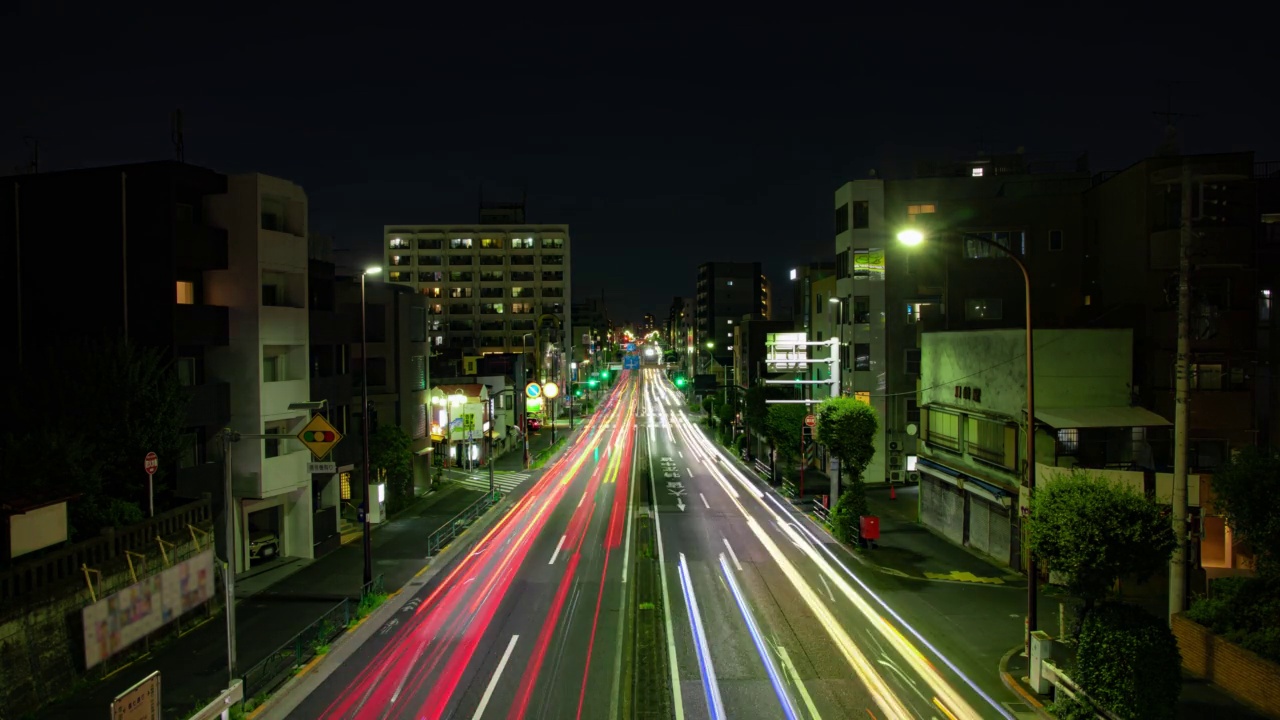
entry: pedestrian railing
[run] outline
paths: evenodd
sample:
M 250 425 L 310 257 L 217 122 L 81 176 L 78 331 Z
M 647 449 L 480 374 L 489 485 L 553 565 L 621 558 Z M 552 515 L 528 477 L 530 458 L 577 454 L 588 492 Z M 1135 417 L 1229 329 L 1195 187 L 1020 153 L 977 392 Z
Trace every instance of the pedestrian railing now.
M 487 493 L 431 534 L 428 539 L 428 557 L 434 557 L 473 522 L 501 499 L 503 495 L 501 491 L 496 489 L 491 493 Z
M 318 655 L 328 652 L 330 644 L 346 631 L 359 616 L 360 602 L 368 595 L 382 593 L 383 578 L 380 574 L 371 582 L 363 586 L 361 596 L 357 598 L 344 598 L 294 637 L 246 671 L 243 676 L 245 698 L 252 698 L 271 693 L 291 677 L 294 671 Z
M 812 510 L 815 517 L 817 519 L 825 525 L 830 525 L 830 509 L 824 503 L 822 498 L 815 498 L 812 502 Z
M 787 498 L 793 500 L 799 497 L 799 494 L 795 483 L 789 480 L 784 480 L 781 487 L 781 493 Z

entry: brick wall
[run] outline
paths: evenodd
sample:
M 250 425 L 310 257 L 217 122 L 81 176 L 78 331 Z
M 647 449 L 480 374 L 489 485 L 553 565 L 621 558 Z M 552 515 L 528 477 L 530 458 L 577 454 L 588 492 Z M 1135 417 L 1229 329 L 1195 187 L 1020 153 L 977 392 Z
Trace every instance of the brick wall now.
M 1237 698 L 1262 710 L 1271 716 L 1280 717 L 1280 666 L 1213 634 L 1206 628 L 1178 614 L 1174 616 L 1172 628 L 1179 645 L 1183 664 L 1189 671 L 1206 679 L 1222 688 Z

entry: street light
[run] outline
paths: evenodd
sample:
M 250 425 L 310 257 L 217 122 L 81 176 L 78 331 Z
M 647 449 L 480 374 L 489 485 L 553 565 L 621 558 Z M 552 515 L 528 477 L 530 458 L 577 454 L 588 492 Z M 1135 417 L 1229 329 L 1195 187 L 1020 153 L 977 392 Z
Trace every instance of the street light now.
M 528 470 L 530 466 L 530 458 L 528 444 L 528 394 L 523 391 L 523 387 L 527 384 L 528 376 L 528 370 L 526 366 L 525 371 L 525 377 L 520 379 L 522 393 L 520 431 L 522 439 L 523 451 L 523 469 Z M 522 336 L 522 356 L 527 359 L 529 355 L 526 351 L 527 344 L 527 339 L 533 336 L 535 333 L 524 333 Z
M 363 582 L 366 589 L 372 582 L 372 555 L 370 518 L 372 507 L 370 480 L 370 437 L 369 433 L 370 407 L 368 391 L 367 313 L 366 280 L 369 275 L 381 274 L 381 267 L 368 267 L 361 273 L 361 337 L 362 397 L 363 475 L 364 497 L 363 542 L 364 567 L 363 572 Z
M 1025 261 L 1010 249 L 983 236 L 973 233 L 957 232 L 960 237 L 982 243 L 986 247 L 995 249 L 1004 254 L 1016 264 L 1023 276 L 1025 301 L 1024 307 L 1025 319 L 1026 392 L 1027 413 L 1025 447 L 1027 501 L 1029 508 L 1035 491 L 1035 441 L 1034 430 L 1035 416 L 1033 336 L 1031 281 Z M 1038 629 L 1038 569 L 1034 555 L 1028 550 L 1027 572 L 1028 580 L 1026 619 L 1027 625 L 1024 640 L 1025 651 L 1030 652 L 1030 635 Z M 924 242 L 925 236 L 919 229 L 904 229 L 896 235 L 900 242 L 908 246 L 918 246 Z

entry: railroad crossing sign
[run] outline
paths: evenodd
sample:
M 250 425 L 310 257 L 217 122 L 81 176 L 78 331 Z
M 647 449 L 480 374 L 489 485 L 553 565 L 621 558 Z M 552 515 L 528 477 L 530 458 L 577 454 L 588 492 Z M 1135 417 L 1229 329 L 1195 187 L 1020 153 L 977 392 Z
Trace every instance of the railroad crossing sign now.
M 154 475 L 158 468 L 158 455 L 154 452 L 148 452 L 144 459 L 144 469 L 148 475 Z
M 808 414 L 804 419 L 804 423 L 806 427 L 813 428 L 816 426 L 816 416 L 813 414 Z
M 308 448 L 316 460 L 321 460 L 330 453 L 343 437 L 323 416 L 317 413 L 312 418 L 297 436 L 298 440 Z
M 547 382 L 542 387 L 542 393 L 549 399 L 553 399 L 557 397 L 559 393 L 558 385 L 554 382 Z
M 542 394 L 542 387 L 536 382 L 531 382 L 526 385 L 525 390 L 526 398 L 533 399 L 539 398 Z

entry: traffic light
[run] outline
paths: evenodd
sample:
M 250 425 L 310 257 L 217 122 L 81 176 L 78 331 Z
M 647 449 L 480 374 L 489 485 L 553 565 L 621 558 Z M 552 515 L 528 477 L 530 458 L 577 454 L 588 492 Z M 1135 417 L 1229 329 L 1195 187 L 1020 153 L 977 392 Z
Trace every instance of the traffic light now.
M 677 375 L 675 378 L 675 384 L 677 388 L 684 388 L 687 383 L 686 379 L 681 375 Z
M 600 372 L 602 379 L 608 379 L 609 375 L 609 370 L 607 369 L 602 369 Z

